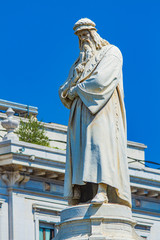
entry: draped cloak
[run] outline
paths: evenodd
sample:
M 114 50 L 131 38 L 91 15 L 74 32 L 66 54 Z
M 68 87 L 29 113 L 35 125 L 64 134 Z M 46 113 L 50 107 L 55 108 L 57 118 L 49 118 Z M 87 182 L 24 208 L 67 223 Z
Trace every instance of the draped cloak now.
M 68 108 L 70 109 L 70 114 L 68 127 L 67 142 L 66 167 L 65 176 L 64 197 L 71 200 L 73 196 L 73 189 L 74 185 L 84 185 L 87 183 L 104 183 L 111 188 L 115 190 L 116 196 L 109 196 L 109 199 L 116 198 L 122 201 L 118 202 L 130 206 L 131 206 L 131 197 L 129 179 L 127 157 L 126 152 L 127 148 L 126 125 L 126 119 L 124 103 L 122 68 L 122 56 L 120 50 L 116 47 L 112 45 L 107 45 L 97 52 L 89 61 L 86 65 L 84 70 L 80 78 L 76 84 L 77 97 L 72 101 L 67 97 L 67 94 L 63 94 L 65 89 L 70 83 L 73 73 L 78 61 L 74 63 L 70 71 L 69 76 L 65 83 L 61 86 L 59 92 L 62 103 Z M 112 195 L 113 191 L 109 193 Z

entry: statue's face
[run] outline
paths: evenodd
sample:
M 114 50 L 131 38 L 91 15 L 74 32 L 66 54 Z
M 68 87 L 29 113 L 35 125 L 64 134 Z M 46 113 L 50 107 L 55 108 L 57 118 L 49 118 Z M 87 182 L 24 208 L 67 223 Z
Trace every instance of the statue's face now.
M 82 30 L 77 33 L 77 34 L 79 38 L 82 42 L 85 42 L 87 40 L 91 40 L 91 36 L 89 31 L 87 30 Z

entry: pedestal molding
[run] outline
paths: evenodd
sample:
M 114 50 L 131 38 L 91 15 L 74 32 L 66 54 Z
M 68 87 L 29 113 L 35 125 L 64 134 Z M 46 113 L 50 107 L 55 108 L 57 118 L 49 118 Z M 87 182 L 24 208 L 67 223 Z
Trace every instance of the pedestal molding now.
M 64 209 L 61 213 L 61 221 L 58 226 L 59 231 L 57 235 L 54 240 L 103 240 L 136 240 L 141 239 L 135 232 L 134 227 L 136 223 L 132 218 L 132 213 L 130 208 L 126 206 L 115 204 L 107 204 L 99 205 L 87 204 L 79 205 L 71 207 Z

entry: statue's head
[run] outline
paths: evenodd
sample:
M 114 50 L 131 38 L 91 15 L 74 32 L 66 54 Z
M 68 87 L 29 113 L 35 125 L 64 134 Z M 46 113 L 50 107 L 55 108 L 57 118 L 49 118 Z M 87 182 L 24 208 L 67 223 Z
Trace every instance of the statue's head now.
M 91 45 L 92 43 L 92 47 L 94 46 L 96 50 L 98 50 L 102 48 L 104 46 L 108 44 L 109 44 L 106 40 L 102 39 L 98 33 L 97 34 L 97 29 L 95 28 L 96 24 L 94 22 L 87 18 L 82 18 L 76 22 L 73 28 L 75 32 L 75 33 L 79 38 L 79 44 L 80 50 L 82 50 L 83 44 L 85 42 Z

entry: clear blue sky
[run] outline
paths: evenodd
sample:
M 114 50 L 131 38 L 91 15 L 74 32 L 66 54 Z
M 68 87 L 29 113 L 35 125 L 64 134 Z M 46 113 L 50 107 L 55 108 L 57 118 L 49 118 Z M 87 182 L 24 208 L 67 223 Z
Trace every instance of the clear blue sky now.
M 12 1 L 1 1 L 0 12 L 0 29 L 1 33 L 0 44 L 0 69 L 1 89 L 0 98 L 7 100 L 39 107 L 39 112 L 38 119 L 48 122 L 53 122 L 67 125 L 69 112 L 61 103 L 58 96 L 58 87 L 65 81 L 70 67 L 79 54 L 78 43 L 77 37 L 73 33 L 73 24 L 80 18 L 87 17 L 93 20 L 96 24 L 99 34 L 113 44 L 119 47 L 122 52 L 124 60 L 123 72 L 124 76 L 125 103 L 127 112 L 128 134 L 128 140 L 140 142 L 145 144 L 149 147 L 146 151 L 146 159 L 152 161 L 160 162 L 160 106 L 159 108 L 160 101 L 160 60 L 160 1 L 152 0 L 153 1 L 141 0 L 128 1 L 123 0 L 111 1 L 103 0 L 99 1 L 91 0 L 72 1 L 38 0 L 19 1 L 16 0 Z

